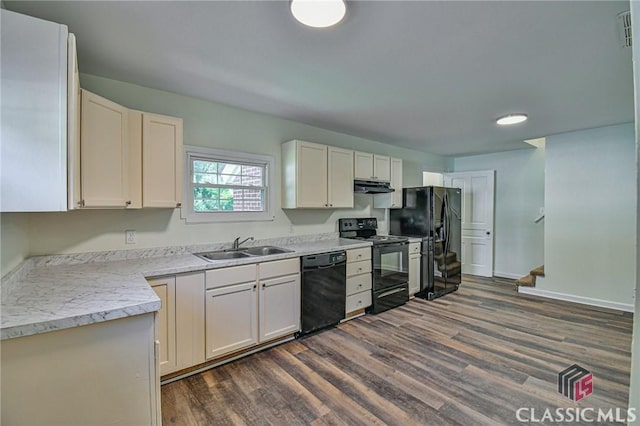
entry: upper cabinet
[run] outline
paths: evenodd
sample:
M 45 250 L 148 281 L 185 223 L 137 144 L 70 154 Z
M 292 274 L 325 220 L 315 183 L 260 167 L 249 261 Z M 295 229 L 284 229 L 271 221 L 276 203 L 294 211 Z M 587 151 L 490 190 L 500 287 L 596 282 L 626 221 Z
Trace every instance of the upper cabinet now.
M 282 208 L 328 208 L 353 207 L 353 151 L 328 146 L 304 141 L 294 140 L 282 144 L 283 171 L 282 182 Z
M 130 110 L 129 114 L 130 166 L 131 178 L 129 188 L 133 208 L 160 207 L 171 208 L 180 207 L 182 202 L 182 181 L 183 123 L 181 118 Z
M 390 160 L 390 187 L 396 190 L 390 193 L 376 194 L 374 196 L 374 208 L 402 208 L 403 168 L 402 159 L 392 158 Z
M 0 9 L 0 48 L 2 52 L 1 71 L 2 100 L 1 159 L 0 189 L 2 196 L 1 211 L 8 212 L 67 211 L 67 93 L 69 84 L 68 79 L 74 77 L 73 69 L 68 71 L 68 64 L 75 61 L 75 43 L 70 44 L 67 26 Z
M 355 171 L 354 178 L 356 179 L 377 181 L 390 182 L 390 157 L 380 155 L 361 152 L 354 152 L 354 167 Z
M 80 207 L 89 207 L 108 208 L 117 207 L 124 208 L 131 205 L 128 188 L 129 166 L 127 161 L 128 153 L 128 109 L 120 105 L 82 89 L 81 104 L 80 178 L 81 196 Z
M 79 187 L 81 196 L 77 206 L 88 208 L 111 208 L 180 207 L 182 198 L 182 119 L 132 110 L 82 89 L 81 105 L 80 170 Z

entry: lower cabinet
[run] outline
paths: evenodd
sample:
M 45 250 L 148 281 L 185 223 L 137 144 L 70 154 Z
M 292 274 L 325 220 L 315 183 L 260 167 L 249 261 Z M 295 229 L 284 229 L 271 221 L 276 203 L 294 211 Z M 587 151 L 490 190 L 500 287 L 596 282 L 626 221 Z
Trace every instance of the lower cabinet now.
M 370 247 L 354 249 L 347 251 L 347 264 L 346 301 L 345 305 L 346 319 L 364 313 L 364 309 L 370 306 L 372 302 L 372 274 L 371 251 Z
M 299 258 L 217 269 L 206 272 L 206 359 L 212 359 L 295 333 L 300 329 L 300 272 Z
M 258 342 L 258 334 L 256 290 L 257 285 L 254 281 L 208 290 L 206 294 L 206 358 L 213 358 L 254 345 Z
M 156 329 L 156 339 L 159 344 L 159 360 L 160 376 L 201 363 L 205 362 L 205 353 L 204 344 L 205 340 L 204 329 L 205 318 L 204 283 L 204 272 L 166 277 L 153 278 L 148 280 L 152 288 L 161 300 L 162 306 L 156 315 L 155 325 Z
M 420 243 L 416 242 L 417 243 L 409 243 L 409 260 L 408 264 L 409 272 L 408 270 L 409 278 L 409 295 L 411 296 L 420 291 L 421 277 L 420 269 L 421 263 Z

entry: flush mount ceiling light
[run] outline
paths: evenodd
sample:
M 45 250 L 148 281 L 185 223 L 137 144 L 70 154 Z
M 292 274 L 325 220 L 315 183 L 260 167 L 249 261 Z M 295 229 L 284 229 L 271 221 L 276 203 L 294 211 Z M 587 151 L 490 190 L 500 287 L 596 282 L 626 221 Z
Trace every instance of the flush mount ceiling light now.
M 511 125 L 523 122 L 527 120 L 528 118 L 527 114 L 519 113 L 515 114 L 511 114 L 503 116 L 497 119 L 496 122 L 499 125 Z
M 345 15 L 346 11 L 346 6 L 344 0 L 292 0 L 290 4 L 290 10 L 294 17 L 300 22 L 305 25 L 316 28 L 324 28 L 332 26 L 341 21 Z

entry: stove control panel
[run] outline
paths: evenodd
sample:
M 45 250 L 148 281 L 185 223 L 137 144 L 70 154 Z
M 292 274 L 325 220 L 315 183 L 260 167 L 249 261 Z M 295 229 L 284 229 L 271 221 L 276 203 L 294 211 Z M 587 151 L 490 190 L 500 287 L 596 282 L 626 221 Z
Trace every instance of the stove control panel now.
M 339 231 L 342 232 L 348 231 L 369 230 L 377 230 L 377 218 L 353 218 L 351 219 L 339 219 Z

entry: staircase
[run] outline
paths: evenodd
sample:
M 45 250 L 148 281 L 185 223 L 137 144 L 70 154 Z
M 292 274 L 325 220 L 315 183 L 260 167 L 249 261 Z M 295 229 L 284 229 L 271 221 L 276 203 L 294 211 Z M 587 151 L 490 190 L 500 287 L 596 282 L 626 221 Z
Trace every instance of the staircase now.
M 544 265 L 543 265 L 531 270 L 529 274 L 520 278 L 515 281 L 516 286 L 522 286 L 535 287 L 536 279 L 537 276 L 545 277 L 544 269 Z

